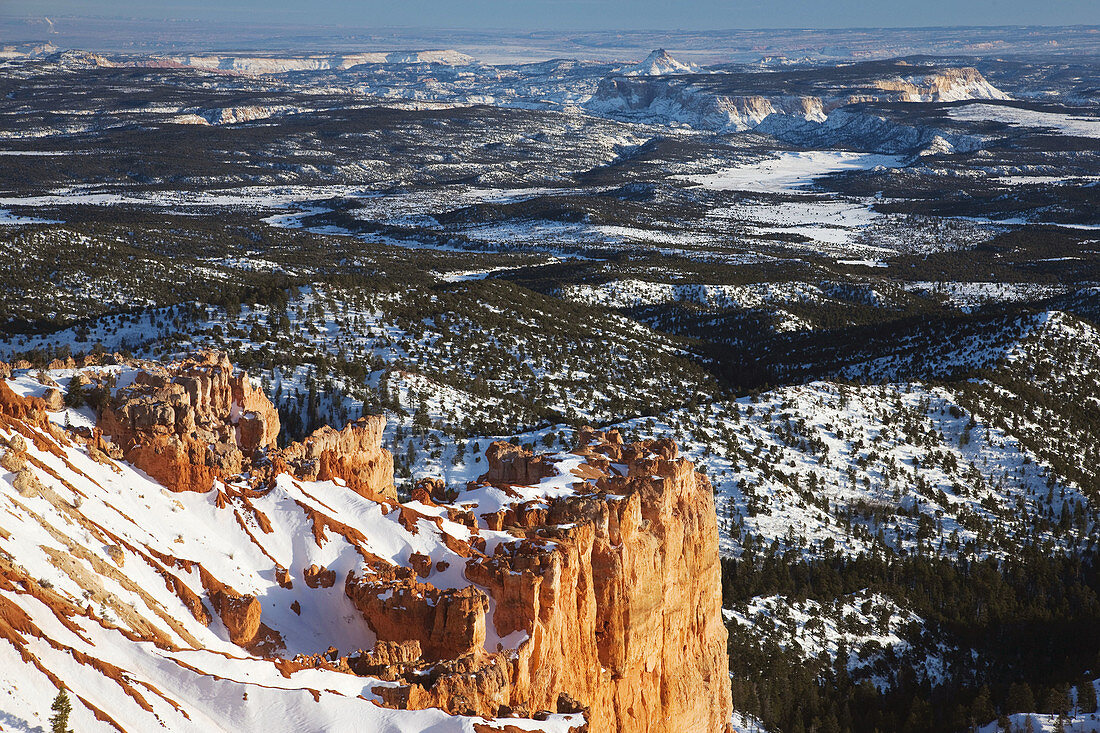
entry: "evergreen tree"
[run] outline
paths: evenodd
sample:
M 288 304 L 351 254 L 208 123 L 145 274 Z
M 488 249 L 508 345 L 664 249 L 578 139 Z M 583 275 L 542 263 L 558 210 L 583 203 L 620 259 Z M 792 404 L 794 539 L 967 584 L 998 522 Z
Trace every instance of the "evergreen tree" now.
M 65 688 L 62 687 L 58 692 L 51 706 L 54 715 L 50 717 L 51 729 L 51 733 L 70 733 L 68 726 L 68 722 L 71 711 L 71 704 L 66 692 Z
M 1010 686 L 1006 702 L 1006 710 L 1010 713 L 1027 713 L 1035 711 L 1034 697 L 1030 686 L 1025 682 L 1014 683 Z
M 1080 714 L 1085 714 L 1097 712 L 1097 698 L 1095 688 L 1092 681 L 1088 675 L 1083 675 L 1076 685 L 1077 695 L 1077 709 Z
M 84 407 L 86 400 L 84 385 L 84 378 L 78 373 L 71 378 L 64 398 L 64 402 L 67 407 L 76 408 Z
M 1070 710 L 1072 705 L 1068 686 L 1063 685 L 1055 688 L 1051 688 L 1046 698 L 1044 706 L 1044 712 L 1050 713 L 1065 714 Z
M 991 720 L 995 717 L 995 711 L 991 701 L 990 691 L 988 686 L 982 686 L 973 702 L 971 706 L 971 721 L 973 725 L 983 725 Z

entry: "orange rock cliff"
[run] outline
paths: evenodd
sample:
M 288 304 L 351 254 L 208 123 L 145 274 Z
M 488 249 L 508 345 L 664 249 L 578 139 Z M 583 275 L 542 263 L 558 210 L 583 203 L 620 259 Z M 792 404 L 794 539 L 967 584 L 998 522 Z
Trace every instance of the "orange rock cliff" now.
M 366 417 L 339 430 L 324 427 L 302 442 L 278 449 L 279 416 L 269 400 L 220 354 L 203 353 L 173 365 L 144 364 L 131 385 L 116 390 L 102 406 L 92 436 L 64 432 L 44 419 L 45 400 L 17 397 L 0 380 L 0 428 L 27 421 L 20 429 L 38 441 L 80 444 L 100 462 L 124 459 L 173 492 L 216 492 L 216 506 L 236 513 L 243 533 L 263 549 L 275 541 L 264 509 L 278 492 L 293 492 L 320 548 L 336 540 L 354 547 L 354 565 L 283 567 L 272 561 L 273 576 L 285 593 L 342 594 L 362 616 L 364 649 L 346 648 L 281 660 L 285 632 L 253 593 L 235 592 L 233 579 L 213 577 L 196 558 L 150 557 L 149 562 L 180 568 L 197 567 L 202 579 L 199 595 L 171 571 L 160 573 L 195 620 L 208 625 L 216 612 L 232 642 L 278 662 L 281 670 L 319 667 L 383 680 L 372 691 L 385 706 L 494 717 L 537 717 L 546 712 L 583 713 L 591 732 L 728 731 L 732 708 L 721 600 L 717 522 L 710 484 L 668 439 L 625 443 L 616 431 L 580 430 L 574 451 L 541 456 L 507 443 L 493 443 L 486 453 L 488 472 L 464 487 L 448 487 L 436 479 L 421 480 L 409 502 L 401 503 L 393 486 L 393 457 L 381 447 L 384 417 Z M 379 514 L 407 548 L 386 553 L 366 525 L 315 500 L 324 491 L 351 492 L 350 505 Z M 18 444 L 4 455 L 25 474 Z
M 539 710 L 586 711 L 592 731 L 723 731 L 731 714 L 725 629 L 722 622 L 717 526 L 710 484 L 668 439 L 624 445 L 616 432 L 582 431 L 570 480 L 573 491 L 555 498 L 513 503 L 498 512 L 481 515 L 476 528 L 501 527 L 518 539 L 487 554 L 472 548 L 464 573 L 474 586 L 452 594 L 438 594 L 427 584 L 411 576 L 383 581 L 348 577 L 347 593 L 382 640 L 419 642 L 425 661 L 407 667 L 407 686 L 376 690 L 391 704 L 402 707 L 441 707 L 452 712 L 489 715 L 512 711 L 526 715 Z M 471 494 L 489 487 L 509 494 L 516 479 L 535 482 L 558 473 L 553 460 L 498 442 L 488 449 L 489 471 L 467 490 Z M 517 634 L 523 640 L 514 652 L 486 650 L 484 626 L 490 622 L 499 638 Z M 429 669 L 427 684 L 415 673 Z M 411 612 L 419 623 L 401 623 Z

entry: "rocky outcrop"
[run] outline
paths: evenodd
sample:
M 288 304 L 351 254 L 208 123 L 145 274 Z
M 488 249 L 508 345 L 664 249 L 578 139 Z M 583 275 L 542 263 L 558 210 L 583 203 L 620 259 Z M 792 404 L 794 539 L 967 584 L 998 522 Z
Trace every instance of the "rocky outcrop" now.
M 46 410 L 46 404 L 43 399 L 34 397 L 23 397 L 15 393 L 6 382 L 0 381 L 0 415 L 13 419 L 35 423 L 41 423 L 44 419 L 44 414 Z
M 280 425 L 278 413 L 264 393 L 254 388 L 245 373 L 236 371 L 223 352 L 200 352 L 179 363 L 162 366 L 141 362 L 141 370 L 130 387 L 118 389 L 99 410 L 96 429 L 121 451 L 121 456 L 173 491 L 209 491 L 214 481 L 250 471 L 261 481 L 286 471 L 303 480 L 340 480 L 365 497 L 396 502 L 392 455 L 380 446 L 385 425 L 382 416 L 366 416 L 338 431 L 326 425 L 304 440 L 280 450 L 275 447 Z
M 486 636 L 486 620 L 489 604 L 486 593 L 471 586 L 458 590 L 441 590 L 410 577 L 362 583 L 353 577 L 349 579 L 345 589 L 348 596 L 362 613 L 380 641 L 400 643 L 417 641 L 425 659 L 432 661 L 450 660 L 468 655 L 480 656 L 483 652 Z
M 52 412 L 61 411 L 64 407 L 63 393 L 58 388 L 54 387 L 49 387 L 44 391 L 43 398 L 46 409 Z
M 418 640 L 412 640 L 403 642 L 378 641 L 371 652 L 361 652 L 348 658 L 349 666 L 356 674 L 375 677 L 389 681 L 395 680 L 401 672 L 420 661 L 422 653 Z
M 215 606 L 228 632 L 230 640 L 234 643 L 240 645 L 246 645 L 254 640 L 260 627 L 261 607 L 255 596 L 243 595 L 218 594 L 215 599 Z
M 385 418 L 378 415 L 364 417 L 338 431 L 326 425 L 300 443 L 294 443 L 278 454 L 296 476 L 304 480 L 343 480 L 353 490 L 368 498 L 378 498 L 396 502 L 396 492 L 393 486 L 393 457 L 389 451 L 380 447 L 385 426 Z
M 264 394 L 253 388 L 246 374 L 236 371 L 223 352 L 201 352 L 180 363 L 161 367 L 146 365 L 131 386 L 117 390 L 100 409 L 97 418 L 97 429 L 121 448 L 125 459 L 173 491 L 207 491 L 216 478 L 238 474 L 251 464 L 256 452 L 274 447 L 279 430 L 278 412 Z
M 530 452 L 508 442 L 496 441 L 490 445 L 485 454 L 489 471 L 478 480 L 494 485 L 501 486 L 512 484 L 528 485 L 536 484 L 544 478 L 553 475 L 557 472 L 544 456 L 534 455 Z
M 624 445 L 617 433 L 585 432 L 576 453 L 585 458 L 574 470 L 576 493 L 543 501 L 540 512 L 510 507 L 513 516 L 538 517 L 538 522 L 514 531 L 514 541 L 498 543 L 490 556 L 474 550 L 465 565 L 465 576 L 478 587 L 442 592 L 408 572 L 401 578 L 349 577 L 345 591 L 383 641 L 420 643 L 425 659 L 404 677 L 405 685 L 374 690 L 390 705 L 412 708 L 439 707 L 455 713 L 490 715 L 585 709 L 592 731 L 723 731 L 731 713 L 725 628 L 722 623 L 717 527 L 710 485 L 667 439 Z M 467 494 L 489 484 L 503 490 L 529 479 L 533 484 L 558 472 L 552 460 L 501 442 L 490 447 L 489 471 Z M 495 639 L 522 639 L 512 648 L 482 646 L 487 622 Z M 495 513 L 483 517 L 479 527 L 490 530 Z
M 992 86 L 975 67 L 961 67 L 944 69 L 934 73 L 901 76 L 876 80 L 873 85 L 878 89 L 890 93 L 888 101 L 927 102 L 949 102 L 970 99 L 993 99 L 1006 100 L 1010 97 Z
M 453 714 L 538 718 L 551 713 L 575 714 L 591 732 L 725 731 L 731 712 L 725 630 L 721 617 L 716 518 L 709 484 L 667 439 L 626 444 L 616 432 L 581 431 L 575 451 L 541 456 L 503 441 L 489 446 L 484 476 L 463 488 L 428 478 L 417 482 L 412 501 L 401 503 L 394 490 L 392 456 L 382 447 L 384 419 L 369 416 L 338 430 L 327 428 L 283 449 L 273 446 L 277 420 L 270 405 L 220 354 L 202 354 L 164 367 L 145 363 L 131 385 L 115 390 L 105 372 L 90 369 L 87 378 L 104 398 L 98 428 L 63 430 L 47 418 L 45 400 L 19 396 L 0 380 L 0 480 L 11 485 L 0 497 L 66 518 L 51 535 L 62 544 L 50 560 L 90 597 L 73 597 L 74 610 L 111 628 L 124 623 L 129 640 L 195 648 L 202 644 L 187 624 L 206 624 L 256 658 L 269 658 L 284 675 L 308 667 L 328 673 L 357 674 L 385 681 L 366 684 L 383 704 L 395 708 L 440 708 Z M 151 480 L 116 462 L 124 458 L 173 491 L 218 488 L 205 498 L 161 496 L 149 502 Z M 113 501 L 123 484 L 103 487 L 100 464 L 125 477 L 146 501 Z M 340 638 L 285 637 L 307 628 L 331 630 L 336 622 Z M 177 521 L 189 506 L 202 506 L 204 522 Z M 208 560 L 209 527 L 217 525 L 219 555 Z M 6 515 L 31 527 L 37 520 L 22 510 Z M 356 632 L 374 644 L 368 652 L 355 647 Z M 129 578 L 162 578 L 148 590 Z M 95 521 L 84 515 L 85 500 L 96 503 Z M 286 648 L 302 649 L 309 651 L 287 660 Z M 105 591 L 118 585 L 128 592 L 126 598 Z

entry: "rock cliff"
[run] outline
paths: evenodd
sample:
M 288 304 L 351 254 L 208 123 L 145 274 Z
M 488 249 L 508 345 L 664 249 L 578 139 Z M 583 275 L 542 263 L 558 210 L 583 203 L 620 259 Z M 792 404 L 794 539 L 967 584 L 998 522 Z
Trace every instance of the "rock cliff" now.
M 1010 98 L 991 84 L 973 67 L 947 68 L 913 67 L 900 63 L 889 67 L 869 66 L 866 77 L 857 69 L 829 78 L 811 72 L 780 89 L 760 85 L 754 75 L 736 75 L 610 76 L 602 80 L 585 107 L 597 114 L 661 124 L 675 123 L 717 132 L 739 132 L 757 130 L 795 144 L 821 144 L 825 141 L 842 142 L 861 149 L 894 152 L 913 150 L 944 130 L 932 130 L 885 120 L 872 106 L 877 103 L 948 102 L 974 99 L 1004 100 Z M 854 124 L 861 129 L 848 131 Z
M 514 539 L 496 543 L 491 553 L 472 550 L 463 574 L 477 587 L 443 594 L 424 582 L 405 578 L 397 591 L 392 584 L 351 576 L 346 592 L 381 639 L 391 642 L 419 641 L 425 657 L 402 676 L 405 685 L 377 690 L 389 704 L 409 708 L 436 707 L 468 714 L 585 710 L 592 731 L 723 731 L 731 713 L 725 628 L 722 624 L 716 518 L 709 484 L 667 439 L 624 445 L 617 433 L 584 431 L 572 460 L 538 456 L 502 442 L 488 448 L 489 471 L 454 501 L 456 507 L 470 506 L 463 498 L 509 493 L 516 500 L 480 516 L 474 529 L 504 528 Z M 484 645 L 486 624 L 498 639 L 521 639 L 514 649 Z M 559 495 L 538 495 L 542 482 Z M 440 647 L 439 633 L 455 642 Z M 534 491 L 516 491 L 517 484 L 529 484 Z

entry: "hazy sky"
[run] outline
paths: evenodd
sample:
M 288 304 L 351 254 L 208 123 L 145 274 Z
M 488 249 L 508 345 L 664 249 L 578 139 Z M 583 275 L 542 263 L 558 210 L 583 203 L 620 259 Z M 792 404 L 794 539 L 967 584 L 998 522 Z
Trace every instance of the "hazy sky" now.
M 395 26 L 430 28 L 502 28 L 518 30 L 689 29 L 885 27 L 965 25 L 1053 25 L 1100 24 L 1100 0 L 384 0 L 47 0 L 0 0 L 0 16 L 75 15 L 164 19 L 345 25 L 361 28 Z

